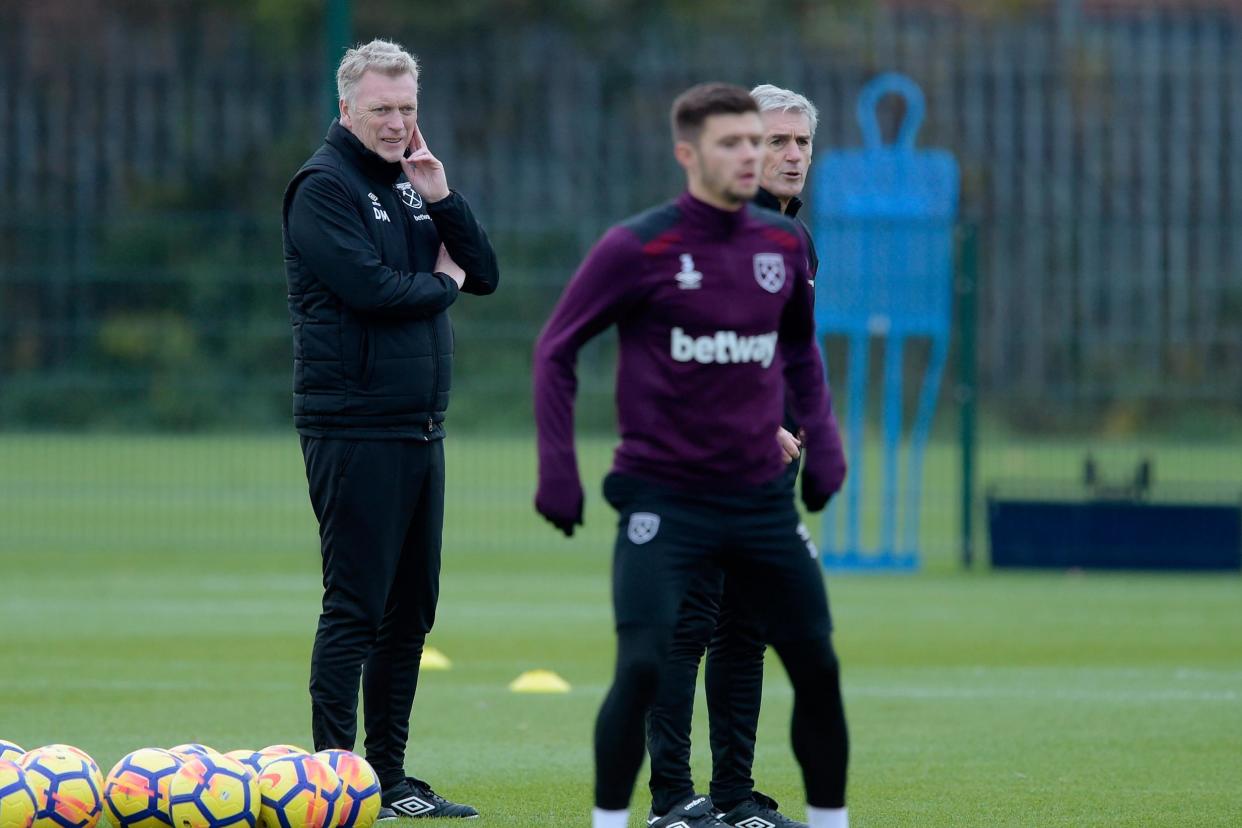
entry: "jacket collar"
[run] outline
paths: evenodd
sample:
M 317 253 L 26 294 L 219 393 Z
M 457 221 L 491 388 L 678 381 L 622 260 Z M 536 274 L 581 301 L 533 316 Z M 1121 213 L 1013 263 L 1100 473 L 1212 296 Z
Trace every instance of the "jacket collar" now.
M 388 162 L 374 152 L 366 148 L 356 136 L 335 119 L 329 128 L 325 141 L 358 167 L 366 176 L 379 183 L 389 186 L 393 185 L 403 172 L 399 162 Z
M 781 212 L 781 207 L 779 199 L 761 186 L 753 200 L 756 205 L 779 212 Z M 783 213 L 790 218 L 796 217 L 804 203 L 796 196 L 790 199 L 788 207 Z
M 691 224 L 713 236 L 720 235 L 729 236 L 746 220 L 748 214 L 746 205 L 735 211 L 722 210 L 696 198 L 685 190 L 677 200 L 677 204 Z

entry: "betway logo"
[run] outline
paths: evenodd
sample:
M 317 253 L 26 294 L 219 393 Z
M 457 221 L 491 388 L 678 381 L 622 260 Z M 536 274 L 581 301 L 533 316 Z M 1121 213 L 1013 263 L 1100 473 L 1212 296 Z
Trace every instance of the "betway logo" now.
M 753 336 L 740 336 L 734 331 L 718 331 L 712 336 L 691 337 L 678 327 L 674 327 L 671 336 L 671 357 L 678 362 L 697 362 L 703 364 L 718 364 L 760 362 L 765 369 L 770 366 L 775 356 L 777 339 L 777 332 Z

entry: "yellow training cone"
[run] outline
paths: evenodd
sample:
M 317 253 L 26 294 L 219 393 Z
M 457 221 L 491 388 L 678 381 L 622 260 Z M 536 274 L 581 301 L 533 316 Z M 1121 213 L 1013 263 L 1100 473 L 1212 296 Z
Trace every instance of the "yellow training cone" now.
M 550 670 L 537 669 L 523 673 L 509 684 L 509 689 L 514 692 L 525 693 L 568 693 L 571 688 L 568 682 Z
M 420 664 L 422 670 L 449 670 L 452 666 L 451 661 L 440 651 L 433 647 L 425 647 L 423 651 Z

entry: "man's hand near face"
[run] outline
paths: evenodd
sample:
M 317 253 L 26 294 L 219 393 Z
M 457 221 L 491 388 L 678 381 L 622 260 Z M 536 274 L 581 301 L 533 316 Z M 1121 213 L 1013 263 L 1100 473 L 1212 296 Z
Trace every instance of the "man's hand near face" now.
M 449 190 L 443 165 L 429 150 L 418 126 L 415 123 L 410 139 L 408 155 L 402 158 L 400 163 L 407 178 L 415 190 L 429 202 L 437 202 L 449 196 Z

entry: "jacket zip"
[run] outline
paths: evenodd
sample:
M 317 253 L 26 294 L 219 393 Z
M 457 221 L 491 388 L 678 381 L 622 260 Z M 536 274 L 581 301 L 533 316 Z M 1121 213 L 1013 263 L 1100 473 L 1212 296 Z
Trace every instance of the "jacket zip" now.
M 435 401 L 438 396 L 438 363 L 439 359 L 438 338 L 435 325 L 435 318 L 433 315 L 429 320 L 432 343 L 432 388 L 431 407 L 435 408 Z M 398 192 L 398 211 L 402 218 L 403 227 L 405 231 L 407 249 L 412 253 L 415 249 L 415 230 L 398 191 L 394 185 L 394 192 Z M 435 427 L 433 415 L 429 414 L 425 428 L 428 434 L 434 432 Z
M 435 316 L 431 320 L 431 330 L 433 359 L 432 360 L 433 381 L 432 390 L 432 406 L 435 407 L 435 401 L 438 397 L 438 367 L 439 359 L 438 336 L 436 330 Z M 434 431 L 434 420 L 433 416 L 429 414 L 426 426 L 426 429 L 429 434 Z
M 361 329 L 361 352 L 362 368 L 360 382 L 362 389 L 369 389 L 374 371 L 374 342 L 367 327 L 363 325 Z

